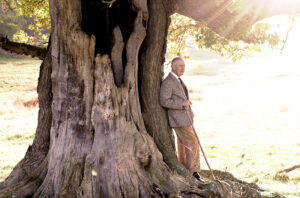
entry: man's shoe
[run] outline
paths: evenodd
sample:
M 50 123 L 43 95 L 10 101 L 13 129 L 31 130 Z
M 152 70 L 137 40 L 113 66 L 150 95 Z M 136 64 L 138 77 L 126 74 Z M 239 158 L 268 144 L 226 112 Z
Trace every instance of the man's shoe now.
M 196 179 L 203 183 L 205 183 L 205 182 L 201 176 L 198 172 L 194 172 L 193 175 Z

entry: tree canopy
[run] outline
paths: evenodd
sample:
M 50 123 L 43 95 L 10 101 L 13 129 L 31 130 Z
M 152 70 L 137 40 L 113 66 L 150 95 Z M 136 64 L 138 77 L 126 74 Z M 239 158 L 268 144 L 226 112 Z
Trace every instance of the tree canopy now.
M 49 38 L 49 34 L 51 26 L 48 1 L 32 0 L 0 0 L 0 28 L 0 34 L 7 36 L 14 41 L 24 43 L 41 46 L 47 46 Z
M 261 44 L 266 44 L 272 47 L 276 46 L 280 40 L 278 34 L 275 32 L 269 33 L 270 28 L 270 24 L 260 22 L 256 24 L 252 27 L 250 31 L 244 31 L 247 29 L 241 29 L 244 27 L 236 27 L 242 30 L 236 29 L 235 35 L 232 35 L 229 39 L 215 32 L 211 29 L 203 22 L 202 23 L 178 14 L 171 15 L 171 24 L 169 29 L 168 40 L 168 52 L 179 56 L 183 55 L 181 53 L 188 43 L 193 43 L 197 45 L 200 49 L 209 49 L 214 52 L 222 56 L 231 57 L 234 62 L 239 59 L 254 51 L 259 52 Z

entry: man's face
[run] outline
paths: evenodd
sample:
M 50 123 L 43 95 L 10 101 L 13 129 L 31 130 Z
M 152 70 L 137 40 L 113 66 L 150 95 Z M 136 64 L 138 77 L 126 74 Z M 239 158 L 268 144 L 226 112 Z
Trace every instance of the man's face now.
M 174 62 L 176 63 L 173 65 L 172 66 L 172 72 L 173 72 L 179 77 L 183 75 L 185 71 L 185 62 L 182 60 L 180 59 Z

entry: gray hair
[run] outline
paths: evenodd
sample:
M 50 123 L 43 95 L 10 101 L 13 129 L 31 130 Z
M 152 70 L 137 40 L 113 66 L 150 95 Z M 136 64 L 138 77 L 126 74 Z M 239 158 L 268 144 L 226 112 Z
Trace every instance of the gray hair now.
M 178 56 L 178 57 L 173 58 L 171 62 L 171 65 L 176 65 L 177 61 L 179 60 L 183 60 L 183 58 Z

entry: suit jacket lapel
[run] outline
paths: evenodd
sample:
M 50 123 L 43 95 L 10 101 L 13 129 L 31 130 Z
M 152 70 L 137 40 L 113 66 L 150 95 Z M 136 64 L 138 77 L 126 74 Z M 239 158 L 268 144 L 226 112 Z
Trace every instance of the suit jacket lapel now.
M 187 99 L 186 95 L 182 86 L 175 76 L 174 76 L 170 73 L 169 72 L 169 77 L 173 80 L 178 89 L 181 90 L 181 95 L 186 101 Z

